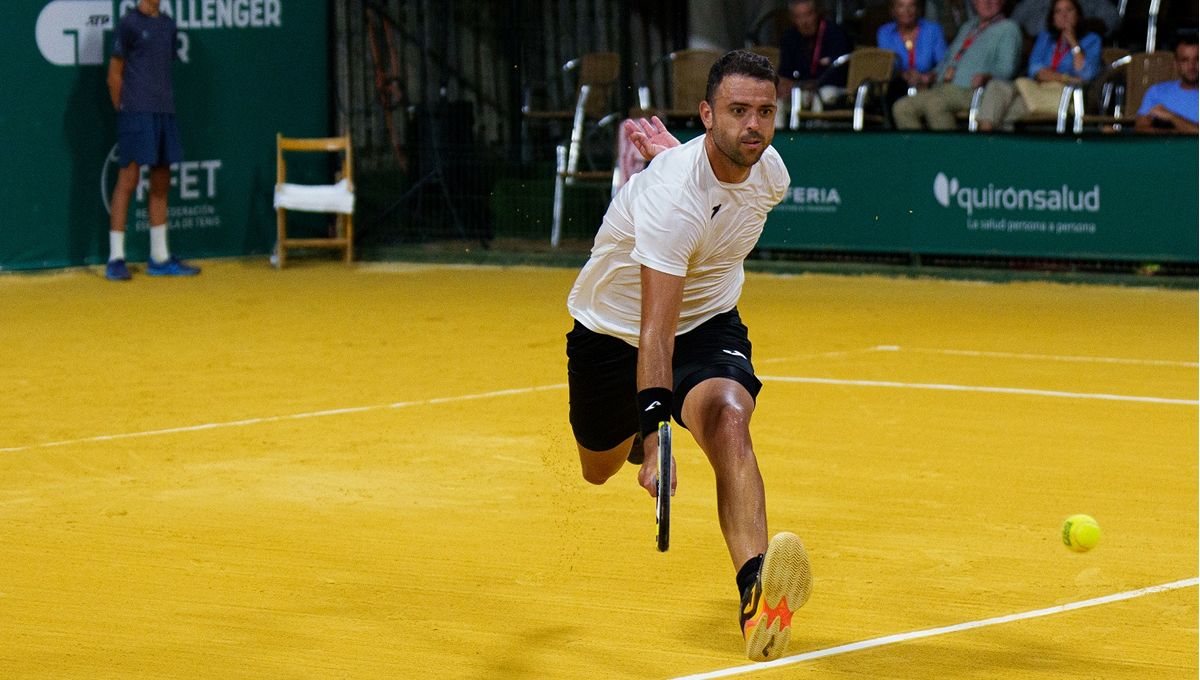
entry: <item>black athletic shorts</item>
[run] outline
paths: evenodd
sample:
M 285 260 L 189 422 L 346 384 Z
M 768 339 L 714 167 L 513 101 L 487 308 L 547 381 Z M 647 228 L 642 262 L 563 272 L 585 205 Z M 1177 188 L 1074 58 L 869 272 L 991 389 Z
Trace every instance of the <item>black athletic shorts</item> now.
M 577 321 L 567 337 L 568 374 L 571 424 L 577 441 L 588 450 L 605 451 L 613 448 L 636 433 L 639 427 L 636 403 L 637 386 L 636 377 L 638 350 L 621 339 L 592 331 Z M 746 328 L 735 308 L 715 316 L 689 332 L 676 337 L 673 358 L 674 419 L 685 428 L 680 411 L 687 393 L 702 381 L 716 377 L 733 379 L 744 386 L 754 399 L 763 386 L 755 375 L 751 360 L 751 345 Z

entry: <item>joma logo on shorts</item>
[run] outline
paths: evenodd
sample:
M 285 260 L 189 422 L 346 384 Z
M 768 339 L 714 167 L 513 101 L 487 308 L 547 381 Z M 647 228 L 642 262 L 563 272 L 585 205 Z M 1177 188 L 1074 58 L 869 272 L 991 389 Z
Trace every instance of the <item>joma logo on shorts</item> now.
M 35 28 L 36 43 L 44 58 L 52 64 L 63 66 L 88 65 L 99 65 L 103 63 L 105 34 L 113 29 L 113 6 L 111 0 L 54 0 L 46 5 L 38 16 Z

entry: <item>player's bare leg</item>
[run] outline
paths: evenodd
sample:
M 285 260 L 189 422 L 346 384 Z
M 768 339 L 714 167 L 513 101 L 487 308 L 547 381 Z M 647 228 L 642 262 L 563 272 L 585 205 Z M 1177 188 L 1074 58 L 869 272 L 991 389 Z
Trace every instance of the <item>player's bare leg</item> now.
M 109 259 L 105 268 L 105 278 L 111 281 L 129 281 L 132 277 L 125 260 L 125 235 L 128 210 L 132 195 L 139 180 L 139 166 L 135 163 L 131 163 L 119 170 L 117 182 L 112 193 L 109 240 L 110 246 Z
M 719 523 L 736 570 L 748 560 L 767 551 L 767 536 L 764 488 L 750 438 L 749 425 L 755 402 L 745 388 L 734 380 L 723 378 L 712 378 L 701 383 L 688 392 L 683 407 L 683 420 L 713 466 L 716 479 Z
M 753 399 L 742 385 L 731 379 L 715 378 L 700 383 L 687 394 L 683 409 L 684 420 L 708 457 L 716 475 L 720 525 L 736 569 L 742 596 L 741 620 L 747 655 L 752 660 L 763 661 L 780 657 L 785 653 L 790 639 L 792 615 L 808 600 L 812 586 L 811 570 L 804 546 L 795 534 L 781 531 L 767 544 L 764 488 L 749 435 L 749 423 L 754 407 Z
M 113 192 L 111 203 L 110 227 L 112 231 L 122 232 L 126 231 L 126 223 L 130 201 L 140 177 L 138 163 L 131 163 L 119 169 L 116 185 Z
M 601 485 L 623 468 L 635 438 L 631 437 L 612 449 L 599 452 L 590 450 L 577 443 L 583 477 L 589 483 Z

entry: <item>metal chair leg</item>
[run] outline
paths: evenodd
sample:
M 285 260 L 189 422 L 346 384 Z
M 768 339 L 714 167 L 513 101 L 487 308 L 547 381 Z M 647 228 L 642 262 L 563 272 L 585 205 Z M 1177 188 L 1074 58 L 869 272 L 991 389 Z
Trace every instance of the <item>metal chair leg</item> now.
M 552 219 L 552 227 L 550 243 L 553 248 L 557 248 L 560 242 L 562 221 L 563 203 L 563 198 L 567 169 L 567 148 L 561 144 L 556 146 L 556 172 Z

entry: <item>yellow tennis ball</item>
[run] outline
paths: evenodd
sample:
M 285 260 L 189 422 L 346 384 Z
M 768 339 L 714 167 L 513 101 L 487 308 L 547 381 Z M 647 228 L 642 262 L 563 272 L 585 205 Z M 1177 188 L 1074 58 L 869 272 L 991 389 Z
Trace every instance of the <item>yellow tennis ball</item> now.
M 1064 544 L 1072 550 L 1078 552 L 1085 552 L 1093 548 L 1098 544 L 1101 534 L 1099 525 L 1094 518 L 1085 514 L 1076 514 L 1067 518 L 1062 527 L 1062 539 Z

